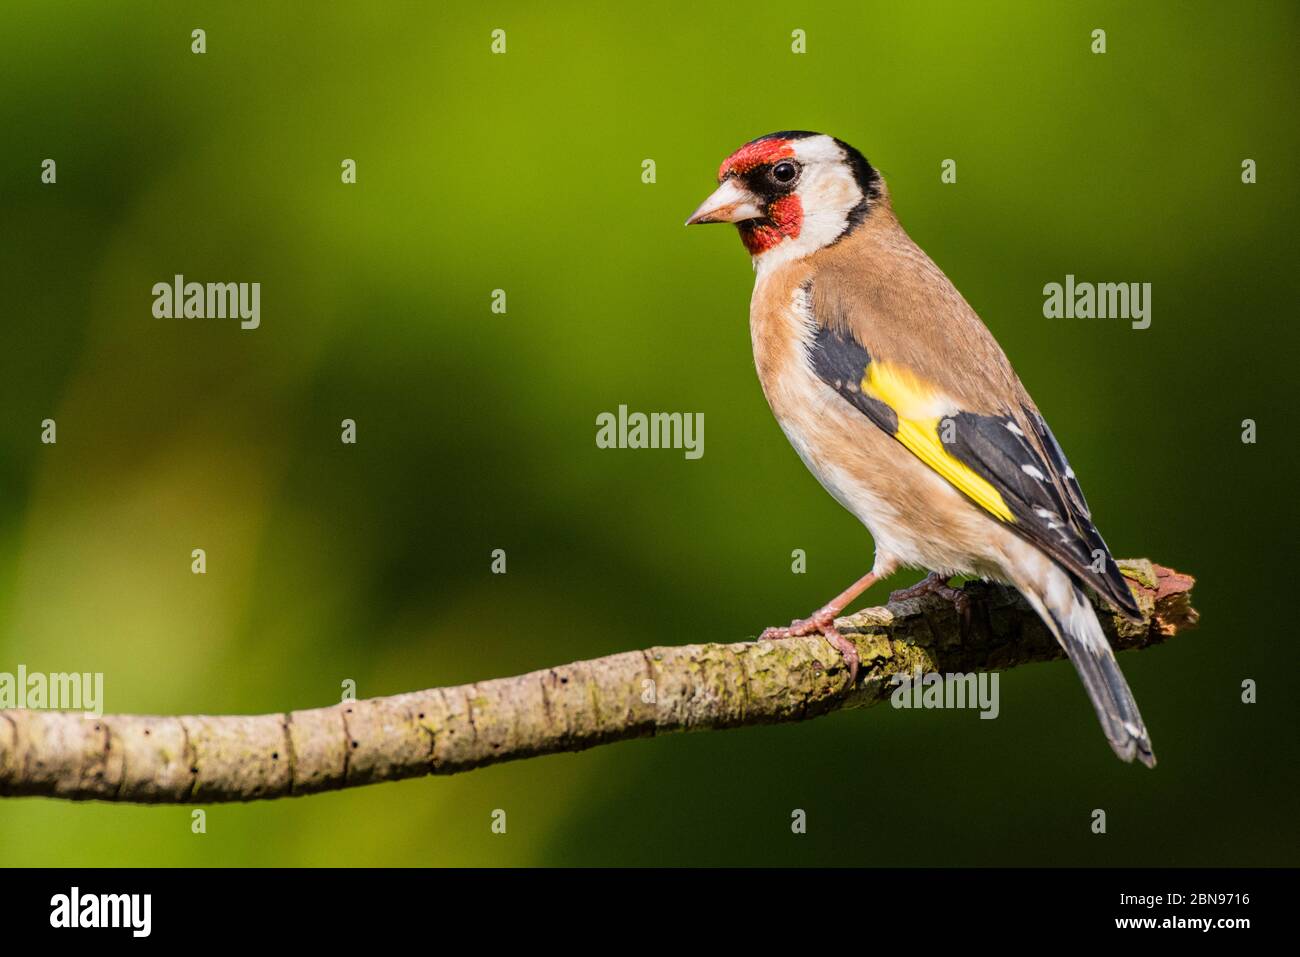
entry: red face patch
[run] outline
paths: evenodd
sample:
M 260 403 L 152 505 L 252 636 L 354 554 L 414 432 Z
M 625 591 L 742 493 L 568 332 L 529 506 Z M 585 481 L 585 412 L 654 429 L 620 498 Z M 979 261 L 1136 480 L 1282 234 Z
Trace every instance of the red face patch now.
M 789 140 L 779 138 L 751 142 L 742 147 L 726 159 L 719 168 L 718 179 L 720 183 L 730 175 L 743 175 L 759 165 L 794 157 L 794 149 Z
M 775 246 L 785 239 L 796 239 L 800 232 L 803 218 L 802 205 L 797 195 L 790 194 L 782 197 L 772 202 L 768 207 L 768 222 L 751 221 L 738 224 L 742 241 L 751 256 L 760 254 Z

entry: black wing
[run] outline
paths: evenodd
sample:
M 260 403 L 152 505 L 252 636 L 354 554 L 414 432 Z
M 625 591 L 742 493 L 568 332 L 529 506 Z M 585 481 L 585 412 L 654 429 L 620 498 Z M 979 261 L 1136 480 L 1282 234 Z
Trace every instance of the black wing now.
M 1015 414 L 1010 410 L 1000 416 L 960 412 L 939 421 L 934 427 L 943 451 L 984 479 L 1000 494 L 1007 510 L 994 516 L 1055 558 L 1061 565 L 1127 615 L 1140 619 L 1140 612 L 1121 572 L 1093 523 L 1084 495 L 1061 449 L 1040 413 L 1024 406 Z M 900 429 L 898 412 L 886 402 L 863 391 L 872 359 L 867 350 L 848 332 L 820 326 L 810 352 L 811 363 L 818 376 L 885 433 L 898 438 Z M 949 482 L 982 507 L 987 507 L 949 477 Z

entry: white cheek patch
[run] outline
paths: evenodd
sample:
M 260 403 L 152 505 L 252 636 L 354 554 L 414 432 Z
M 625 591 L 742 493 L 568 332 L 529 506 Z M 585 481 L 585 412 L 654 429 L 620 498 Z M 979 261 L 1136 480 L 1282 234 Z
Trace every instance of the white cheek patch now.
M 815 219 L 835 220 L 840 223 L 847 222 L 848 213 L 863 199 L 861 190 L 848 170 L 841 166 L 820 164 L 806 169 L 806 175 L 797 190 L 804 208 L 804 220 Z
M 761 275 L 782 264 L 802 258 L 836 241 L 848 228 L 850 214 L 865 198 L 846 161 L 845 151 L 830 137 L 824 135 L 797 141 L 794 146 L 795 157 L 803 166 L 803 174 L 795 193 L 801 204 L 802 218 L 799 234 L 795 239 L 785 239 L 754 257 L 755 270 Z

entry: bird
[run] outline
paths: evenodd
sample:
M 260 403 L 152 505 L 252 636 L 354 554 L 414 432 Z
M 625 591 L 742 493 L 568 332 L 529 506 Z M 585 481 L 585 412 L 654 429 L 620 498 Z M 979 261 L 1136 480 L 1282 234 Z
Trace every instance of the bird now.
M 1148 732 L 1087 593 L 1089 587 L 1126 618 L 1142 620 L 1137 602 L 1092 519 L 1078 479 L 1044 418 L 991 332 L 941 269 L 903 230 L 882 175 L 858 150 L 834 136 L 807 131 L 781 131 L 757 137 L 728 156 L 719 167 L 717 187 L 685 224 L 733 223 L 752 260 L 755 276 L 749 316 L 754 361 L 764 396 L 788 441 L 819 482 L 872 535 L 875 551 L 871 570 L 806 618 L 761 633 L 764 640 L 821 634 L 843 655 L 853 684 L 859 665 L 856 649 L 833 622 L 866 589 L 904 567 L 928 571 L 921 583 L 892 594 L 896 600 L 935 592 L 963 609 L 964 594 L 948 585 L 953 576 L 977 577 L 1011 586 L 1023 595 L 1074 664 L 1112 749 L 1123 761 L 1156 764 Z

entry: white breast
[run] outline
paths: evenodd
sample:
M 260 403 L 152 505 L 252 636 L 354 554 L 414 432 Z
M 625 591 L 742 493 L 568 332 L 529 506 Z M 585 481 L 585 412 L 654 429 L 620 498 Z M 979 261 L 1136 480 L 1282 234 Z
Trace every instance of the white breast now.
M 877 567 L 899 564 L 948 572 L 987 574 L 994 570 L 1003 530 L 893 438 L 872 423 L 817 376 L 808 357 L 817 329 L 806 294 L 796 284 L 794 293 L 777 300 L 760 277 L 751 314 L 751 331 L 756 361 L 769 405 L 791 445 L 821 485 L 868 529 L 876 544 Z
M 863 418 L 814 373 L 809 356 L 816 330 L 807 293 L 797 286 L 784 308 L 770 311 L 765 320 L 780 323 L 781 330 L 766 329 L 762 332 L 751 322 L 756 364 L 773 369 L 764 382 L 765 395 L 782 430 L 807 468 L 836 500 L 863 523 L 880 546 L 894 539 L 889 530 L 898 513 L 889 500 L 875 491 L 870 470 L 862 469 L 878 437 L 893 442 Z M 796 343 L 796 348 L 769 349 L 769 345 Z M 755 287 L 755 298 L 759 298 L 762 278 Z

